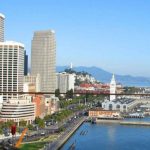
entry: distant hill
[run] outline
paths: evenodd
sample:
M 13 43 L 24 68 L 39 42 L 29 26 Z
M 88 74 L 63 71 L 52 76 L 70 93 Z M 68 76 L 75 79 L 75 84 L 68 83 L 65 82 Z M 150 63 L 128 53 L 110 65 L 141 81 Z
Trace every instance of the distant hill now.
M 115 75 L 117 82 L 123 84 L 125 86 L 135 86 L 142 87 L 149 86 L 150 88 L 150 78 L 142 77 L 137 77 L 129 75 Z M 88 67 L 81 66 L 77 67 L 74 67 L 73 70 L 78 71 L 83 71 L 87 72 L 93 76 L 94 77 L 101 82 L 108 83 L 110 82 L 112 75 L 113 74 L 109 72 L 97 67 Z M 69 67 L 67 66 L 57 66 L 56 68 L 57 72 L 61 72 L 65 70 L 65 69 Z

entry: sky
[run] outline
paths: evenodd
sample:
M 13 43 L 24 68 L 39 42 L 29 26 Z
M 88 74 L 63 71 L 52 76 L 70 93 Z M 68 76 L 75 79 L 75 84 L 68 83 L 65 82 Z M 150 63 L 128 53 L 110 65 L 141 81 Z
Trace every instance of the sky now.
M 56 59 L 57 65 L 68 65 L 72 62 L 74 66 L 96 66 L 113 73 L 117 74 L 150 77 L 150 11 L 150 0 L 10 0 L 0 0 L 0 13 L 5 14 L 5 40 L 11 40 L 20 42 L 25 44 L 25 48 L 30 58 L 31 54 L 31 40 L 32 40 L 34 31 L 51 29 L 55 30 L 57 46 L 56 51 L 57 58 Z

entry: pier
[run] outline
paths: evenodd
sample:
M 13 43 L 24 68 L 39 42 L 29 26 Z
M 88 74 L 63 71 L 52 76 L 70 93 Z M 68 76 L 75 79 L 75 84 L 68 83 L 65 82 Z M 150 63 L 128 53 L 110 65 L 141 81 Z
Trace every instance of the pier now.
M 126 121 L 122 121 L 121 120 L 120 125 L 132 125 L 145 126 L 150 126 L 150 122 L 139 122 L 131 121 L 133 122 Z
M 150 122 L 140 121 L 125 121 L 122 119 L 117 120 L 119 119 L 96 119 L 96 123 L 101 124 L 113 124 L 128 125 L 132 125 L 145 126 L 149 126 L 150 128 Z
M 142 122 L 138 121 L 130 121 L 116 120 L 97 120 L 96 123 L 105 124 L 114 124 L 127 125 L 132 125 L 145 126 L 149 126 L 150 128 L 150 122 L 144 122 L 140 121 Z

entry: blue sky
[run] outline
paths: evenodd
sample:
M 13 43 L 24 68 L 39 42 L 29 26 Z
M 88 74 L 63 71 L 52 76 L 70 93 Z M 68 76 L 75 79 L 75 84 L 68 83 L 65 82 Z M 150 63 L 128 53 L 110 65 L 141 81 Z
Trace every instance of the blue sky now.
M 11 0 L 0 0 L 0 12 L 6 16 L 5 25 L 5 39 L 18 41 L 24 43 L 28 54 L 30 55 L 31 49 L 31 41 L 33 36 L 33 32 L 37 30 L 42 30 L 53 29 L 56 31 L 57 49 L 57 65 L 69 65 L 71 61 L 74 66 L 96 66 L 117 74 L 128 74 L 136 76 L 145 76 L 150 77 L 150 30 L 150 0 Z

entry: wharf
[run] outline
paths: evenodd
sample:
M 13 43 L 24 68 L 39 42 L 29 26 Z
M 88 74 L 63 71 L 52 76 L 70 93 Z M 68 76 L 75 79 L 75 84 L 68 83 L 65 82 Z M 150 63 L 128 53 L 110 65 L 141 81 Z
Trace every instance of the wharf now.
M 132 125 L 145 126 L 149 126 L 150 128 L 150 122 L 134 121 L 130 121 L 116 120 L 106 120 L 108 119 L 104 120 L 106 119 L 100 119 L 102 120 L 99 119 L 95 121 L 97 122 L 95 123 L 106 124 L 114 124 L 127 125 Z
M 137 116 L 124 115 L 123 117 L 126 118 L 143 118 L 145 117 L 141 115 Z
M 133 122 L 126 121 L 122 121 L 121 120 L 120 125 L 133 125 L 146 126 L 150 126 L 150 122 L 139 122 L 131 121 Z
M 97 118 L 96 123 L 107 124 L 105 123 L 112 124 L 113 123 L 114 124 L 118 124 L 122 121 L 120 120 L 114 120 L 102 119 L 98 119 Z

